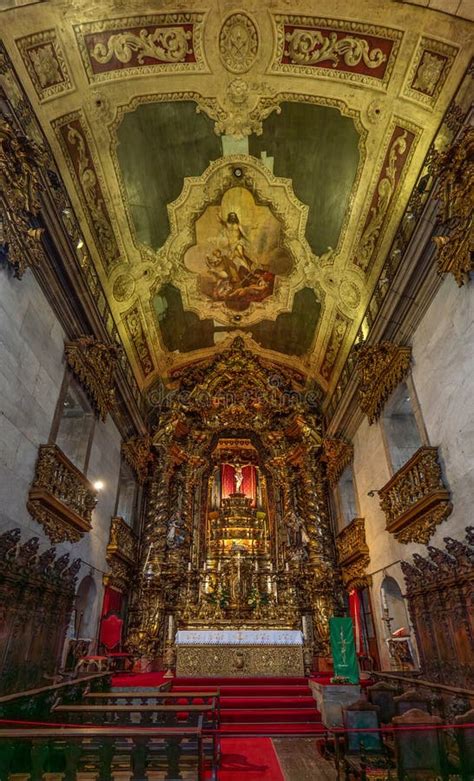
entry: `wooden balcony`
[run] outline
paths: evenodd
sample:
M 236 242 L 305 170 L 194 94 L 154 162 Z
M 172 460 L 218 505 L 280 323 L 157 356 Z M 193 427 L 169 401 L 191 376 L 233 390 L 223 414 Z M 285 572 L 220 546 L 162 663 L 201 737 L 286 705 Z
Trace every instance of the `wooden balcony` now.
M 106 575 L 104 579 L 106 583 L 123 592 L 128 587 L 136 561 L 137 553 L 137 541 L 136 536 L 133 531 L 121 516 L 114 516 L 111 523 L 109 541 L 107 546 L 106 555 L 107 562 L 110 568 L 110 572 Z
M 365 518 L 356 518 L 337 535 L 336 542 L 339 563 L 342 571 L 343 582 L 349 590 L 355 587 L 367 586 L 368 578 L 366 572 L 370 559 L 368 547 L 366 543 L 365 526 Z
M 395 536 L 397 540 L 403 543 L 415 542 L 426 545 L 434 532 L 437 525 L 446 519 L 452 511 L 449 492 L 443 483 L 441 469 L 438 460 L 438 451 L 436 447 L 421 447 L 379 492 L 380 504 L 386 516 L 386 529 Z
M 57 445 L 40 445 L 34 480 L 28 495 L 27 508 L 34 519 L 43 526 L 50 540 L 54 543 L 67 541 L 76 542 L 92 527 L 92 513 L 97 501 L 97 495 L 92 485 L 82 473 L 66 456 Z

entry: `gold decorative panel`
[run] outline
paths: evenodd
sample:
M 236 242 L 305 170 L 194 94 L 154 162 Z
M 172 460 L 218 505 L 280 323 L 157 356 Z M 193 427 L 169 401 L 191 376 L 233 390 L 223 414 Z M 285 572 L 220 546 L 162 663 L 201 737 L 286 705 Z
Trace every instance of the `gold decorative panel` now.
M 139 483 L 144 482 L 148 474 L 149 465 L 154 461 L 154 456 L 151 447 L 152 442 L 150 435 L 142 435 L 144 436 L 135 437 L 122 443 L 121 449 L 122 455 L 135 472 Z
M 411 363 L 411 348 L 399 346 L 393 343 L 386 341 L 377 345 L 364 346 L 360 349 L 356 369 L 359 376 L 359 401 L 361 409 L 367 416 L 370 424 L 374 423 L 380 416 L 386 402 L 393 391 L 402 380 L 407 376 Z
M 191 646 L 177 645 L 176 676 L 222 676 L 227 677 L 268 676 L 304 676 L 304 671 L 302 646 L 263 646 L 229 645 L 221 646 L 201 645 Z
M 365 518 L 356 518 L 337 535 L 336 542 L 339 563 L 341 567 L 342 571 L 343 582 L 349 590 L 356 587 L 367 585 L 367 578 L 366 571 L 370 561 L 369 550 L 366 542 L 365 527 Z
M 433 534 L 437 525 L 446 519 L 453 511 L 449 492 L 444 484 L 438 458 L 438 451 L 436 447 L 421 447 L 379 492 L 380 504 L 386 516 L 387 530 L 403 543 L 415 542 L 426 545 Z
M 441 41 L 432 38 L 422 37 L 416 52 L 408 74 L 404 92 L 406 96 L 418 101 L 431 108 L 435 105 L 444 84 L 452 67 L 458 48 Z
M 110 572 L 105 577 L 106 582 L 121 591 L 125 591 L 130 583 L 134 566 L 135 567 L 138 548 L 136 536 L 133 531 L 123 518 L 119 516 L 112 517 L 109 540 L 106 551 L 106 556 L 107 562 L 110 568 Z
M 23 61 L 27 69 L 39 99 L 43 101 L 49 98 L 53 98 L 65 92 L 69 92 L 74 88 L 61 43 L 54 28 L 18 39 L 16 43 L 22 55 Z
M 65 359 L 75 375 L 81 383 L 102 420 L 105 420 L 115 401 L 114 379 L 117 356 L 117 349 L 111 345 L 107 345 L 91 336 L 84 336 L 65 344 Z
M 43 526 L 50 540 L 54 543 L 67 541 L 76 542 L 91 529 L 92 513 L 97 501 L 96 493 L 87 479 L 69 460 L 57 445 L 40 445 L 35 472 L 35 477 L 28 495 L 27 508 L 34 519 Z
M 327 473 L 329 482 L 332 487 L 336 485 L 345 467 L 349 465 L 353 458 L 354 449 L 352 444 L 342 439 L 325 437 L 323 440 L 323 453 L 322 460 L 326 462 L 327 466 Z

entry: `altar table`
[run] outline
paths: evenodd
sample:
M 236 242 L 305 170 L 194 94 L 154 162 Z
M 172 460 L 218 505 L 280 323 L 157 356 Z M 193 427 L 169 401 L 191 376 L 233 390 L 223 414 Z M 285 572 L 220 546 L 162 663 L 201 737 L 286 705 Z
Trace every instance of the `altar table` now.
M 179 630 L 175 638 L 177 655 L 176 676 L 209 677 L 304 676 L 303 653 L 303 636 L 299 630 Z

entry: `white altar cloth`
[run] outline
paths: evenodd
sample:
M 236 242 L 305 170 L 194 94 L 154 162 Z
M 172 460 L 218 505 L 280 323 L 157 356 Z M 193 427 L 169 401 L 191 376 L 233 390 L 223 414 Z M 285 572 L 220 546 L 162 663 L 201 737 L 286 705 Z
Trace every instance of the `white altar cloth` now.
M 240 645 L 251 646 L 255 645 L 290 646 L 303 646 L 303 636 L 301 630 L 283 630 L 275 629 L 273 630 L 178 630 L 175 640 L 177 646 L 182 645 L 192 645 L 196 646 L 207 645 Z

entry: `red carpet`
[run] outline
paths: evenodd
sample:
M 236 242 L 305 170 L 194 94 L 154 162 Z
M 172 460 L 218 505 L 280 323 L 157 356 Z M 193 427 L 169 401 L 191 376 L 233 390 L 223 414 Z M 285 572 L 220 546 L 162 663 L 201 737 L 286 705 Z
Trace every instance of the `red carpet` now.
M 308 735 L 320 734 L 323 730 L 321 719 L 306 678 L 265 677 L 255 678 L 177 678 L 173 680 L 172 692 L 214 690 L 220 689 L 221 735 L 246 736 Z
M 137 689 L 144 688 L 155 687 L 165 682 L 164 675 L 164 671 L 159 671 L 161 672 L 122 674 L 119 673 L 112 676 L 112 687 L 122 688 L 123 687 L 128 687 Z
M 267 738 L 239 739 L 223 738 L 221 744 L 222 752 L 221 767 L 219 771 L 219 781 L 285 781 L 274 749 L 271 740 Z

